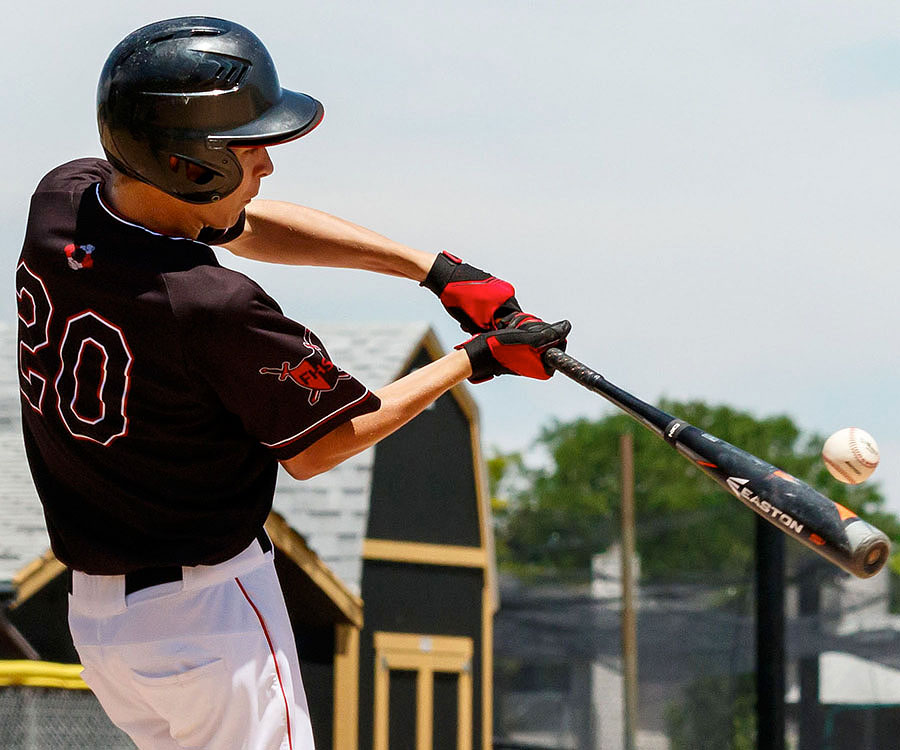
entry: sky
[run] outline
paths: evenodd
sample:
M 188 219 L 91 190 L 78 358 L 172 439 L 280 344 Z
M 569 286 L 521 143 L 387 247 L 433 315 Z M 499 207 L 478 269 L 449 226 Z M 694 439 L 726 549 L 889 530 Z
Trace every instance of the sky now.
M 10 280 L 24 231 L 29 196 L 44 172 L 71 158 L 101 154 L 93 109 L 97 75 L 111 47 L 136 27 L 164 17 L 208 13 L 246 24 L 264 41 L 276 62 L 283 86 L 313 95 L 325 104 L 325 122 L 310 136 L 270 150 L 277 171 L 263 183 L 261 196 L 312 205 L 422 250 L 447 250 L 515 284 L 522 306 L 546 319 L 571 319 L 570 353 L 642 399 L 697 399 L 730 405 L 762 417 L 787 413 L 805 432 L 826 435 L 847 425 L 865 428 L 878 440 L 883 460 L 875 474 L 893 511 L 900 512 L 900 355 L 894 326 L 900 318 L 897 187 L 900 169 L 900 4 L 893 2 L 607 2 L 482 0 L 349 2 L 99 2 L 60 3 L 35 0 L 17 6 L 15 23 L 3 46 L 4 116 L 0 123 L 7 177 L 0 185 L 0 236 Z M 427 321 L 447 349 L 466 338 L 429 293 L 408 281 L 351 271 L 278 267 L 235 259 L 222 250 L 221 262 L 254 277 L 300 322 Z M 543 425 L 612 412 L 605 401 L 557 375 L 549 383 L 506 377 L 472 388 L 480 413 L 485 450 L 529 450 Z M 15 322 L 14 297 L 11 286 L 0 300 L 1 319 Z

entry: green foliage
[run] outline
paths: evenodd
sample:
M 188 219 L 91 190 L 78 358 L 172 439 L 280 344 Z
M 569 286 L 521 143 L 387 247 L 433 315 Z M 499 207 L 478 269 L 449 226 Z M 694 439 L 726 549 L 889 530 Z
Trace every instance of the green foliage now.
M 594 421 L 557 422 L 543 429 L 537 441 L 552 459 L 549 469 L 528 469 L 520 456 L 496 456 L 488 463 L 494 491 L 506 487 L 497 531 L 500 564 L 514 570 L 551 569 L 558 572 L 589 569 L 591 556 L 604 551 L 619 535 L 621 484 L 618 436 L 629 432 L 634 439 L 637 542 L 644 581 L 687 580 L 730 580 L 745 575 L 753 559 L 755 515 L 669 446 L 627 416 L 619 413 Z M 659 407 L 780 467 L 877 524 L 895 539 L 900 539 L 900 522 L 882 509 L 884 500 L 874 483 L 853 487 L 836 482 L 824 467 L 819 452 L 824 439 L 815 435 L 805 438 L 790 418 L 780 415 L 760 419 L 727 406 L 710 406 L 698 401 L 683 403 L 664 400 Z
M 667 735 L 670 741 L 670 750 L 753 750 L 755 746 L 755 688 L 753 675 L 742 675 L 735 678 L 706 676 L 697 680 L 686 689 L 683 702 L 670 705 L 666 712 Z

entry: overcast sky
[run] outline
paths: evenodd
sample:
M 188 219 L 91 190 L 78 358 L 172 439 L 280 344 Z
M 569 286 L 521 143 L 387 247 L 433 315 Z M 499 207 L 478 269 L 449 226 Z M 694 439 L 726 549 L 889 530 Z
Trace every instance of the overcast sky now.
M 275 58 L 283 86 L 310 93 L 326 105 L 324 124 L 305 139 L 271 150 L 277 172 L 263 184 L 262 196 L 314 205 L 422 249 L 448 250 L 515 283 L 523 306 L 548 319 L 570 318 L 574 325 L 569 351 L 636 395 L 726 403 L 761 416 L 787 413 L 806 431 L 826 434 L 851 424 L 871 431 L 882 449 L 878 473 L 892 509 L 900 512 L 900 446 L 897 323 L 900 318 L 897 187 L 900 174 L 900 5 L 896 2 L 614 2 L 454 0 L 450 2 L 231 2 L 32 2 L 19 4 L 2 49 L 4 160 L 0 227 L 10 280 L 22 237 L 29 195 L 44 172 L 69 158 L 101 154 L 95 127 L 94 98 L 97 75 L 110 49 L 133 28 L 164 17 L 204 12 L 241 22 L 259 34 Z M 223 252 L 223 262 L 255 277 L 299 321 L 429 321 L 447 349 L 464 338 L 429 293 L 410 283 L 356 272 L 274 267 L 233 260 Z M 558 376 L 548 384 L 507 377 L 475 388 L 486 448 L 525 449 L 549 420 L 607 414 L 605 402 Z M 12 289 L 0 302 L 3 320 L 15 321 Z

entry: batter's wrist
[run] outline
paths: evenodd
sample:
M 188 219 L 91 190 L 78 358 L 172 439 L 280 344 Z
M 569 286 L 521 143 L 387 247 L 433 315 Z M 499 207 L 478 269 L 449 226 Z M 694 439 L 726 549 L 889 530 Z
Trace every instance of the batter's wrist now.
M 445 251 L 435 255 L 427 274 L 419 284 L 431 291 L 440 298 L 440 296 L 450 281 L 455 271 L 462 262 Z

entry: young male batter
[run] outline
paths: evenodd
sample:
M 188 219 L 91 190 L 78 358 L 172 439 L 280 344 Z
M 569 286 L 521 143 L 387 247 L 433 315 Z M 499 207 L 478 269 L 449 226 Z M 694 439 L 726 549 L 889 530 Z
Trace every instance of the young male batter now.
M 272 166 L 266 147 L 305 135 L 322 120 L 322 106 L 310 96 L 281 89 L 272 61 L 261 42 L 245 28 L 220 19 L 194 17 L 158 22 L 135 31 L 113 50 L 102 72 L 98 92 L 98 122 L 106 159 L 81 159 L 56 168 L 41 181 L 33 197 L 16 283 L 19 306 L 19 360 L 25 442 L 34 481 L 41 497 L 54 553 L 70 570 L 69 622 L 87 681 L 112 719 L 142 748 L 312 748 L 313 743 L 296 650 L 263 524 L 271 508 L 278 462 L 300 480 L 327 470 L 398 429 L 455 384 L 510 373 L 547 379 L 540 355 L 549 346 L 565 346 L 568 322 L 550 325 L 520 311 L 511 285 L 444 254 L 423 253 L 317 211 L 286 203 L 253 200 Z M 285 315 L 252 279 L 219 266 L 210 245 L 222 245 L 238 255 L 270 262 L 357 268 L 409 278 L 433 290 L 472 337 L 441 359 L 373 393 L 333 362 L 314 333 Z

